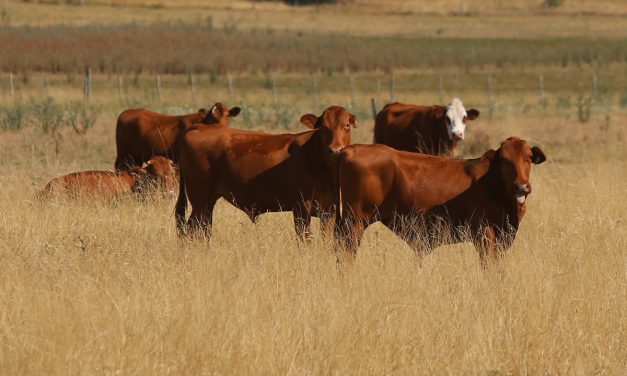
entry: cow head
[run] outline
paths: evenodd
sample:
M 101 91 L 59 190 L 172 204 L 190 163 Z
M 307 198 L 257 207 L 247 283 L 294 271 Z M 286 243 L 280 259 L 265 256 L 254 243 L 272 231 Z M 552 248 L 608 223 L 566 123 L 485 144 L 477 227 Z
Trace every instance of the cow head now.
M 198 113 L 203 117 L 203 123 L 208 124 L 217 124 L 221 125 L 228 126 L 229 118 L 236 117 L 241 111 L 241 107 L 234 107 L 230 109 L 218 102 L 213 105 L 210 109 L 199 109 Z
M 446 108 L 444 115 L 444 120 L 447 127 L 448 136 L 450 140 L 463 140 L 465 135 L 466 121 L 471 121 L 476 119 L 479 115 L 479 111 L 475 109 L 469 109 L 467 112 L 460 99 L 454 98 Z
M 516 137 L 511 137 L 502 142 L 500 148 L 496 151 L 490 150 L 482 156 L 482 160 L 489 160 L 492 166 L 496 168 L 504 188 L 505 194 L 516 199 L 519 204 L 523 204 L 528 196 L 531 192 L 531 186 L 529 183 L 531 164 L 542 164 L 546 159 L 545 155 L 539 147 L 531 147 L 526 141 Z
M 344 108 L 340 106 L 329 106 L 319 117 L 312 114 L 305 114 L 300 119 L 301 123 L 312 129 L 317 130 L 321 133 L 321 137 L 322 143 L 327 149 L 330 154 L 338 154 L 344 148 L 350 144 L 350 137 L 351 127 L 357 128 L 356 116 L 350 113 Z
M 146 162 L 146 166 L 145 169 L 152 181 L 162 188 L 168 191 L 173 191 L 177 188 L 178 180 L 178 170 L 172 160 L 161 156 L 155 156 Z

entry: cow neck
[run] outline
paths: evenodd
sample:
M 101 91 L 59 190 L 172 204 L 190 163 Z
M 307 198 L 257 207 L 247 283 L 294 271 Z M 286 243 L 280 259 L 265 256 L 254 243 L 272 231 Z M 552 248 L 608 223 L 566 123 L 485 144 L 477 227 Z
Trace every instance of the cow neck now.
M 182 120 L 189 120 L 189 124 L 191 125 L 204 122 L 203 121 L 203 116 L 199 113 L 192 113 L 194 114 L 183 115 L 179 118 Z
M 323 145 L 322 140 L 322 133 L 320 128 L 319 128 L 299 134 L 305 139 L 302 146 L 308 157 L 307 159 L 315 163 L 327 167 L 332 165 L 332 160 L 334 159 L 328 157 L 328 145 Z
M 436 116 L 432 114 L 430 124 L 437 124 L 434 129 L 438 136 L 434 139 L 430 140 L 434 155 L 449 155 L 453 149 L 455 145 L 456 141 L 451 140 L 448 133 L 446 123 L 444 119 Z M 443 143 L 439 140 L 447 140 Z
M 500 150 L 499 148 L 494 160 L 490 161 L 489 167 L 485 175 L 485 184 L 490 194 L 490 196 L 499 206 L 503 207 L 505 211 L 505 215 L 511 219 L 510 225 L 517 229 L 520 221 L 520 214 L 525 211 L 520 209 L 519 205 L 514 196 L 508 197 L 503 187 L 502 170 L 500 165 L 501 161 L 499 156 Z

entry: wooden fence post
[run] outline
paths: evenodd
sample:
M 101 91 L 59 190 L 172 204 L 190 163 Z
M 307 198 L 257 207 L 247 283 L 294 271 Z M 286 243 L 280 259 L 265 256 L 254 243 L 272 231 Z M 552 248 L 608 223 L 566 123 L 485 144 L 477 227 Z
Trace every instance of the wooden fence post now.
M 352 73 L 349 74 L 349 79 L 351 94 L 351 109 L 354 109 L 355 107 L 355 92 L 354 77 Z
M 45 96 L 49 96 L 49 80 L 47 75 L 44 75 L 43 81 L 44 91 Z
M 273 74 L 271 75 L 271 79 L 273 98 L 273 102 L 276 103 L 277 101 L 277 94 L 276 79 L 275 74 Z
M 317 109 L 318 105 L 317 90 L 317 82 L 316 78 L 315 73 L 312 73 L 311 75 L 312 87 L 312 93 L 314 109 Z
M 121 75 L 119 73 L 117 78 L 118 84 L 118 89 L 119 101 L 122 102 L 123 98 L 123 79 Z
M 488 100 L 489 118 L 492 119 L 494 110 L 493 91 L 493 87 L 492 76 L 488 75 L 487 83 L 488 89 Z
M 596 73 L 596 71 L 593 75 L 592 79 L 593 89 L 593 97 L 595 97 L 596 98 L 598 94 L 598 77 Z
M 84 96 L 86 100 L 91 100 L 92 90 L 91 80 L 92 76 L 91 69 L 87 68 L 85 72 L 84 85 Z
M 194 78 L 193 73 L 190 71 L 188 75 L 188 83 L 190 87 L 191 99 L 193 104 L 195 104 L 196 103 L 195 99 L 195 95 Z
M 233 86 L 232 77 L 230 73 L 227 73 L 228 89 L 229 98 L 232 99 L 233 97 Z
M 377 108 L 376 100 L 375 98 L 371 98 L 371 103 L 373 118 L 376 122 Z
M 389 86 L 390 96 L 390 100 L 393 101 L 395 100 L 395 75 L 393 70 L 391 70 L 390 73 L 390 81 Z
M 10 96 L 12 100 L 14 97 L 14 92 L 13 75 L 11 71 L 9 74 L 9 82 Z
M 159 74 L 156 74 L 156 78 L 155 76 L 156 82 L 156 89 L 158 103 L 162 101 L 161 88 L 161 79 Z

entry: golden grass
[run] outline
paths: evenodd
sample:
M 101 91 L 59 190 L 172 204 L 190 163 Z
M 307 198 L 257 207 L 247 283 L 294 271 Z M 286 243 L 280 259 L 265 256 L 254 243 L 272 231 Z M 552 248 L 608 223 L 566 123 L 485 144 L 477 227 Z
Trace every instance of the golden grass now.
M 484 119 L 469 127 L 466 144 L 481 138 L 494 148 L 506 136 L 516 134 L 542 146 L 550 160 L 532 169 L 533 192 L 528 201 L 529 208 L 517 238 L 502 266 L 481 270 L 477 254 L 469 243 L 438 248 L 419 266 L 407 246 L 379 224 L 367 230 L 355 264 L 338 274 L 332 245 L 316 236 L 311 245 L 297 245 L 289 213 L 262 215 L 257 226 L 223 201 L 217 206 L 212 244 L 199 240 L 180 241 L 175 234 L 172 198 L 143 202 L 123 200 L 110 204 L 56 200 L 46 203 L 35 202 L 34 193 L 52 177 L 84 169 L 111 169 L 114 157 L 113 112 L 103 114 L 98 125 L 83 137 L 66 133 L 57 157 L 52 144 L 34 128 L 0 134 L 0 182 L 0 369 L 7 374 L 83 374 L 106 373 L 139 374 L 383 374 L 622 374 L 627 360 L 626 295 L 627 203 L 624 184 L 627 179 L 623 110 L 611 109 L 612 126 L 605 132 L 602 115 L 583 125 L 551 112 L 521 116 L 514 113 L 491 123 Z M 364 120 L 353 136 L 355 141 L 368 142 L 372 134 L 372 120 Z M 298 108 L 309 106 L 299 100 Z

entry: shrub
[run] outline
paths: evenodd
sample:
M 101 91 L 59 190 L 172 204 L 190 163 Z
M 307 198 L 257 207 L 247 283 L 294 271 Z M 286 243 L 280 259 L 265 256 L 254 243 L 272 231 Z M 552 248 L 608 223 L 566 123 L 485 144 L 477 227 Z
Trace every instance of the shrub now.
M 33 116 L 39 124 L 42 131 L 47 134 L 54 134 L 58 132 L 58 128 L 63 122 L 64 117 L 63 111 L 60 106 L 55 103 L 51 97 L 46 97 L 44 100 L 38 101 L 32 98 L 30 100 Z
M 100 109 L 88 106 L 83 102 L 77 101 L 69 104 L 65 113 L 66 115 L 67 121 L 74 131 L 79 135 L 83 135 L 95 125 L 96 121 L 100 114 Z
M 284 0 L 284 3 L 295 6 L 304 5 L 312 5 L 329 4 L 333 4 L 339 2 L 336 0 Z
M 28 115 L 27 108 L 26 106 L 18 102 L 2 110 L 3 114 L 0 122 L 0 126 L 4 129 L 10 129 L 15 130 L 23 128 L 26 123 Z
M 565 1 L 566 0 L 544 0 L 544 4 L 549 7 L 552 8 L 556 8 L 561 6 Z

